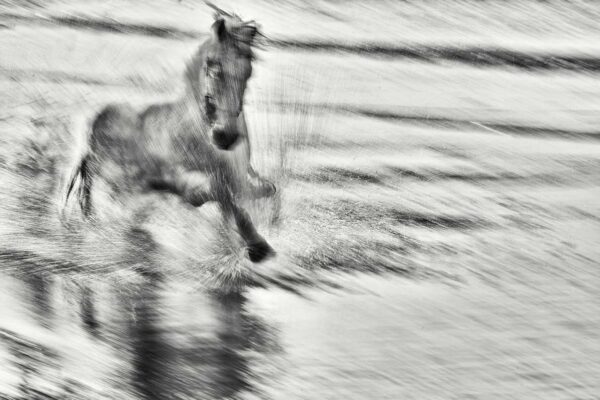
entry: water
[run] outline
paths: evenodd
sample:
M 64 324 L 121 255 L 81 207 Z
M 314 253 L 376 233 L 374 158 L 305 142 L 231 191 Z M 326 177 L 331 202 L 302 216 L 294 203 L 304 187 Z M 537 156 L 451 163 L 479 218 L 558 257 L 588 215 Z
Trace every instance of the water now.
M 595 28 L 580 32 L 572 26 L 587 26 L 588 14 L 571 11 L 560 26 L 542 23 L 559 19 L 564 7 L 557 3 L 527 3 L 543 16 L 524 26 L 518 2 L 502 6 L 464 1 L 450 11 L 431 2 L 388 4 L 379 8 L 355 4 L 337 12 L 335 2 L 316 2 L 308 9 L 290 1 L 275 9 L 271 3 L 241 4 L 245 15 L 253 10 L 272 37 L 304 41 L 319 38 L 348 44 L 343 52 L 280 46 L 259 52 L 246 100 L 256 168 L 278 184 L 278 197 L 247 205 L 259 228 L 278 251 L 278 257 L 258 266 L 247 262 L 237 234 L 220 226 L 216 208 L 209 205 L 195 211 L 170 196 L 153 195 L 124 204 L 110 197 L 107 185 L 97 185 L 98 222 L 82 223 L 73 209 L 70 228 L 62 227 L 57 218 L 61 174 L 70 163 L 89 119 L 107 101 L 126 101 L 140 104 L 172 97 L 181 89 L 180 71 L 203 31 L 197 25 L 211 16 L 183 1 L 167 9 L 159 2 L 107 9 L 104 2 L 75 7 L 85 17 L 113 16 L 123 24 L 170 25 L 191 35 L 160 36 L 143 27 L 116 33 L 93 21 L 77 26 L 45 21 L 33 13 L 0 31 L 2 106 L 0 117 L 0 398 L 17 399 L 411 399 L 517 398 L 594 399 L 600 391 L 596 377 L 600 374 L 598 267 L 600 148 L 597 138 L 600 87 L 593 70 L 524 68 L 517 65 L 449 60 L 442 55 L 427 59 L 363 54 L 352 46 L 362 40 L 418 47 L 478 41 L 491 48 L 499 44 L 520 51 L 531 51 L 519 37 L 538 50 L 582 53 L 595 34 Z M 387 10 L 408 22 L 400 27 L 357 24 L 362 17 L 370 21 Z M 570 32 L 570 46 L 541 45 L 536 35 L 561 36 L 561 29 Z M 35 11 L 68 16 L 75 6 L 65 2 Z M 132 205 L 145 210 L 149 218 L 141 227 L 135 224 Z M 501 14 L 492 28 L 480 22 Z
M 481 287 L 458 290 L 436 284 L 408 282 L 403 279 L 360 276 L 344 281 L 354 292 L 308 290 L 306 298 L 278 290 L 253 289 L 244 295 L 216 296 L 186 292 L 184 284 L 165 290 L 149 287 L 132 296 L 102 294 L 109 303 L 99 310 L 101 325 L 94 330 L 81 322 L 76 302 L 66 305 L 64 296 L 54 294 L 56 308 L 48 319 L 47 303 L 27 290 L 26 283 L 3 279 L 3 303 L 12 309 L 13 319 L 3 310 L 3 322 L 2 343 L 7 351 L 3 379 L 5 389 L 14 385 L 17 398 L 32 398 L 37 391 L 59 398 L 69 392 L 73 398 L 283 398 L 313 398 L 316 392 L 325 399 L 348 398 L 446 397 L 475 395 L 487 398 L 524 397 L 545 392 L 560 398 L 593 396 L 595 381 L 592 373 L 599 356 L 595 336 L 599 323 L 576 306 L 591 301 L 586 295 L 572 293 L 525 298 Z M 33 339 L 11 336 L 17 329 Z M 49 320 L 47 329 L 39 322 Z

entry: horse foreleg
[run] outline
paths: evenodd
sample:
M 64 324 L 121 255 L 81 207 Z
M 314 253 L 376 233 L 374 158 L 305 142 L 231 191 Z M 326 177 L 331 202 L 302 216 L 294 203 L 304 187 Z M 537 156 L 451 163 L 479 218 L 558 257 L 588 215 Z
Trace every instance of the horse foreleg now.
M 241 236 L 247 244 L 248 254 L 250 261 L 257 263 L 262 261 L 274 255 L 275 252 L 265 239 L 258 233 L 248 213 L 242 208 L 235 204 L 227 202 L 226 203 L 220 202 L 221 206 L 225 215 L 232 215 Z
M 168 191 L 179 196 L 185 202 L 195 207 L 199 207 L 209 201 L 218 201 L 225 218 L 233 217 L 240 235 L 247 245 L 249 259 L 256 264 L 275 254 L 274 250 L 257 231 L 248 213 L 235 203 L 232 195 L 226 187 L 220 185 L 216 188 L 209 177 L 201 173 L 187 171 L 187 172 L 164 174 L 163 176 L 151 178 L 148 182 L 150 187 L 156 190 Z

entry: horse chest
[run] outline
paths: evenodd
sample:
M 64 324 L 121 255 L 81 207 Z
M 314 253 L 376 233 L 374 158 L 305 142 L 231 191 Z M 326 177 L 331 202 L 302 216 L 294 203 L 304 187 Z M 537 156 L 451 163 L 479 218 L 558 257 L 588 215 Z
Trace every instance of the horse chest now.
M 235 182 L 240 181 L 241 177 L 245 177 L 248 166 L 246 138 L 242 139 L 234 149 L 229 151 L 219 150 L 212 144 L 208 133 L 209 129 L 196 114 L 182 107 L 169 105 L 147 110 L 143 118 L 144 151 L 149 155 L 151 160 L 163 170 L 170 170 L 175 167 L 190 171 L 201 172 L 209 176 L 217 176 L 235 186 Z
M 171 139 L 170 148 L 172 161 L 177 163 L 188 169 L 199 170 L 208 170 L 215 162 L 215 152 L 212 145 L 206 136 L 197 126 L 185 124 L 182 125 Z
M 143 125 L 143 139 L 140 150 L 149 154 L 152 158 L 159 159 L 164 163 L 181 165 L 183 166 L 191 163 L 197 153 L 202 151 L 205 146 L 201 137 L 202 132 L 198 124 L 193 121 L 178 108 L 169 105 L 160 107 L 150 108 L 142 115 Z

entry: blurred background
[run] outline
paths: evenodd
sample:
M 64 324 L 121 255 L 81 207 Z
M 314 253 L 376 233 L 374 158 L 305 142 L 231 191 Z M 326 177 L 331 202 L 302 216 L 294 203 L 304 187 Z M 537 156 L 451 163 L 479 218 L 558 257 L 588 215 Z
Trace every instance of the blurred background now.
M 600 269 L 600 141 L 600 2 L 580 0 L 472 0 L 434 1 L 241 0 L 214 4 L 260 23 L 264 35 L 245 100 L 256 169 L 278 185 L 277 197 L 246 204 L 256 224 L 278 251 L 277 258 L 255 266 L 245 259 L 239 237 L 218 225 L 214 206 L 190 209 L 171 196 L 155 194 L 127 200 L 114 197 L 102 182 L 94 194 L 99 216 L 91 223 L 75 218 L 64 228 L 56 217 L 65 175 L 82 149 L 90 121 L 107 102 L 126 102 L 139 106 L 175 99 L 182 93 L 184 65 L 208 34 L 214 11 L 198 0 L 0 1 L 0 399 L 532 399 L 597 399 L 600 392 Z M 136 221 L 140 212 L 147 217 L 142 227 Z

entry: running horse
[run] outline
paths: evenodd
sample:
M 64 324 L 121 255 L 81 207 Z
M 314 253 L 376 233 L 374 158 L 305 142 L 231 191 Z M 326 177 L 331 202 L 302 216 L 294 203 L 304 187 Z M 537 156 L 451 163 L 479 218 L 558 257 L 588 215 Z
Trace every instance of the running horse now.
M 252 72 L 253 46 L 258 29 L 254 21 L 244 21 L 236 15 L 218 10 L 211 28 L 211 35 L 199 48 L 188 64 L 185 75 L 186 91 L 178 101 L 151 105 L 141 112 L 126 104 L 109 105 L 97 115 L 93 122 L 87 143 L 88 150 L 79 160 L 66 185 L 65 207 L 76 192 L 84 217 L 93 214 L 92 189 L 96 177 L 103 177 L 116 191 L 137 189 L 166 191 L 180 197 L 185 202 L 197 208 L 210 201 L 217 202 L 225 219 L 233 220 L 246 245 L 249 259 L 253 262 L 259 262 L 274 254 L 273 249 L 257 231 L 249 215 L 240 205 L 240 199 L 268 197 L 275 193 L 275 186 L 255 172 L 250 163 L 250 146 L 243 108 L 245 88 Z M 109 164 L 119 167 L 119 176 L 115 176 Z

